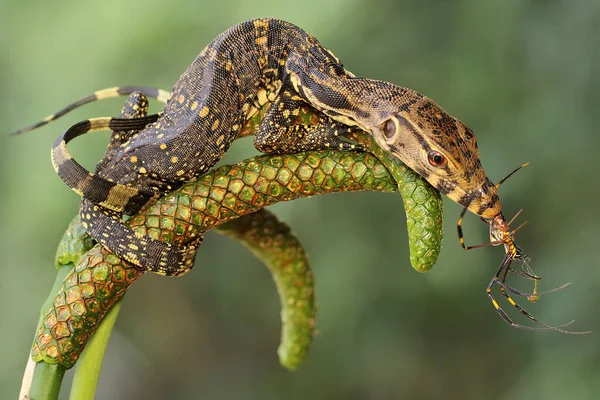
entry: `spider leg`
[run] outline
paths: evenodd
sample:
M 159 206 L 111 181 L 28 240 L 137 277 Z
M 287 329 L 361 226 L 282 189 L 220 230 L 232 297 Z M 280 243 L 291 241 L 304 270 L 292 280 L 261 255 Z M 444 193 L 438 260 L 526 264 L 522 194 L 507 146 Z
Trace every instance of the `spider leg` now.
M 512 218 L 507 224 L 509 226 L 515 221 L 518 216 L 522 213 L 523 209 L 520 209 Z
M 503 271 L 506 275 L 506 270 L 509 269 L 512 261 L 512 257 L 510 257 L 510 254 L 507 254 L 500 266 L 497 272 L 492 279 L 488 285 L 486 292 L 488 297 L 492 303 L 494 307 L 503 320 L 510 325 L 516 328 L 527 330 L 552 330 L 552 328 L 546 327 L 532 327 L 516 323 L 515 323 L 501 307 L 492 294 L 492 290 L 495 284 L 501 282 L 499 278 Z
M 461 212 L 457 224 L 457 229 L 458 233 L 459 241 L 461 245 L 464 250 L 468 250 L 490 246 L 496 246 L 500 245 L 504 243 L 504 241 L 500 240 L 490 242 L 478 245 L 467 246 L 464 240 L 464 236 L 462 228 L 462 223 L 467 210 L 466 206 Z M 489 224 L 485 219 L 481 218 L 484 223 Z
M 571 321 L 558 326 L 551 326 L 541 321 L 528 312 L 515 302 L 505 289 L 506 284 L 503 282 L 513 261 L 512 254 L 508 253 L 505 257 L 498 270 L 490 282 L 487 288 L 487 295 L 498 313 L 506 323 L 516 328 L 526 330 L 545 330 L 543 331 L 551 330 L 567 334 L 586 334 L 591 332 L 574 332 L 560 329 L 571 324 L 575 321 Z M 492 290 L 495 284 L 499 284 L 501 293 L 505 296 L 511 305 L 527 318 L 541 326 L 539 327 L 535 327 L 519 324 L 513 321 L 503 309 L 499 305 L 492 293 Z M 499 278 L 502 273 L 503 277 L 502 282 Z
M 525 271 L 516 269 L 514 268 L 510 268 L 509 271 L 510 272 L 520 275 L 528 279 L 532 280 L 536 280 L 536 281 L 541 279 L 541 277 Z
M 505 281 L 499 282 L 499 283 L 514 294 L 520 295 L 526 297 L 531 302 L 535 302 L 539 299 L 539 295 L 537 290 L 541 277 L 537 276 L 533 271 L 529 265 L 528 261 L 529 261 L 528 257 L 523 257 L 522 251 L 515 245 L 516 252 L 511 256 L 511 259 L 520 261 L 522 265 L 522 269 L 508 268 L 508 271 L 518 274 L 527 278 L 534 281 L 533 293 L 523 293 L 518 291 L 507 285 L 506 285 Z
M 502 179 L 495 185 L 497 189 L 498 188 L 503 184 L 501 183 L 503 183 L 515 173 L 520 170 L 520 169 L 529 165 L 529 162 L 527 162 L 525 163 L 514 170 Z
M 524 292 L 519 291 L 504 283 L 499 280 L 496 283 L 508 291 L 518 296 L 524 297 L 539 296 L 555 292 L 563 289 L 571 285 L 573 283 L 568 282 L 556 288 L 540 292 L 535 291 L 530 293 Z
M 519 324 L 513 321 L 507 314 L 499 305 L 490 291 L 487 294 L 499 314 L 505 322 L 513 327 L 524 330 L 533 331 L 550 331 L 552 330 L 570 334 L 578 334 L 591 333 L 589 332 L 574 332 L 566 331 L 559 328 L 573 324 L 574 320 L 556 327 L 548 326 L 534 327 L 526 325 Z
M 518 227 L 511 231 L 510 236 L 513 237 L 514 237 L 514 234 L 528 223 L 528 221 L 526 221 L 524 222 L 518 226 Z
M 527 279 L 534 280 L 534 285 L 533 292 L 523 292 L 519 291 L 508 285 L 505 281 L 496 282 L 501 286 L 508 291 L 514 294 L 522 297 L 526 297 L 528 301 L 532 302 L 536 302 L 540 296 L 561 290 L 572 284 L 568 282 L 556 288 L 540 292 L 537 290 L 539 282 L 541 278 L 535 274 L 529 265 L 528 260 L 529 259 L 523 258 L 518 259 L 527 271 L 521 269 L 521 270 L 509 267 L 509 272 L 511 272 L 526 277 Z M 513 256 L 513 260 L 515 259 Z
M 561 329 L 560 328 L 573 324 L 574 320 L 568 322 L 564 324 L 557 326 L 552 326 L 545 323 L 541 321 L 517 304 L 504 289 L 501 285 L 500 291 L 508 300 L 511 305 L 517 309 L 520 313 L 534 322 L 543 327 L 539 328 L 531 327 L 524 328 L 530 330 L 553 330 L 561 333 L 568 334 L 586 334 L 591 333 L 591 331 L 581 332 L 569 331 Z M 516 324 L 512 326 L 514 326 L 523 329 L 523 325 Z

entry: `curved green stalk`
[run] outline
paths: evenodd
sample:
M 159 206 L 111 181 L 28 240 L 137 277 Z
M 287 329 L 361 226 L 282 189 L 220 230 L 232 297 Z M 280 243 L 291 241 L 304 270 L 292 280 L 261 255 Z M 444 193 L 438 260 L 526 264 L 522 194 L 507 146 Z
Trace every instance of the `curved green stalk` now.
M 315 317 L 316 309 L 313 276 L 304 248 L 285 223 L 279 221 L 275 215 L 264 209 L 256 212 L 230 221 L 217 227 L 217 231 L 240 241 L 260 260 L 265 264 L 270 271 L 278 291 L 281 305 L 281 315 L 282 327 L 280 344 L 278 352 L 280 362 L 286 369 L 295 370 L 306 357 L 315 334 L 316 321 Z
M 352 138 L 374 153 L 381 162 L 368 154 L 352 155 L 334 152 L 308 153 L 283 159 L 279 156 L 263 156 L 258 164 L 248 160 L 244 174 L 236 176 L 235 167 L 225 167 L 203 178 L 195 197 L 177 197 L 177 202 L 161 199 L 157 204 L 161 210 L 158 214 L 149 207 L 146 214 L 131 223 L 140 232 L 174 243 L 181 242 L 192 235 L 201 234 L 212 227 L 243 242 L 269 267 L 282 301 L 282 337 L 279 351 L 280 361 L 286 368 L 295 369 L 307 355 L 314 333 L 315 311 L 312 275 L 302 246 L 286 226 L 265 210 L 255 211 L 268 204 L 307 195 L 339 191 L 362 190 L 392 191 L 395 185 L 402 191 L 407 220 L 411 264 L 418 272 L 426 272 L 435 262 L 440 251 L 442 211 L 439 193 L 400 162 L 388 156 L 365 134 L 356 134 Z M 114 307 L 93 340 L 88 339 L 106 312 L 124 294 L 128 286 L 142 274 L 140 270 L 131 271 L 112 254 L 95 249 L 82 260 L 82 264 L 65 280 L 62 298 L 60 292 L 38 333 L 32 354 L 47 361 L 61 360 L 61 364 L 71 367 L 88 341 L 88 347 L 78 364 L 72 394 L 76 398 L 93 398 L 104 352 L 119 307 Z M 92 244 L 92 240 L 75 219 L 57 251 L 57 264 L 75 263 Z M 197 212 L 192 220 L 182 221 L 182 216 L 190 212 L 191 199 L 204 204 L 201 217 Z M 260 118 L 260 113 L 242 128 L 241 136 L 251 132 Z M 310 108 L 300 112 L 298 122 L 308 124 L 312 117 Z M 42 361 L 35 370 L 64 371 L 63 367 L 49 368 Z M 66 321 L 59 321 L 60 317 L 68 314 L 65 302 L 70 300 L 76 300 L 68 306 L 75 314 L 68 315 Z M 55 374 L 54 386 L 59 388 L 62 375 Z M 88 297 L 81 303 L 79 298 L 87 290 Z M 90 276 L 97 292 L 89 288 Z M 181 222 L 186 222 L 188 231 L 182 229 Z M 83 311 L 85 318 L 76 313 Z
M 150 205 L 128 222 L 137 232 L 172 243 L 182 243 L 189 238 L 199 235 L 219 224 L 256 211 L 264 206 L 295 198 L 339 191 L 373 190 L 390 192 L 396 190 L 397 182 L 392 179 L 387 170 L 373 155 L 362 153 L 345 153 L 337 151 L 323 151 L 281 156 L 260 156 L 232 166 L 221 167 Z M 37 335 L 32 353 L 35 360 L 61 364 L 69 367 L 74 364 L 89 337 L 107 311 L 142 273 L 100 246 L 96 246 L 83 258 L 65 281 L 64 287 L 60 290 Z

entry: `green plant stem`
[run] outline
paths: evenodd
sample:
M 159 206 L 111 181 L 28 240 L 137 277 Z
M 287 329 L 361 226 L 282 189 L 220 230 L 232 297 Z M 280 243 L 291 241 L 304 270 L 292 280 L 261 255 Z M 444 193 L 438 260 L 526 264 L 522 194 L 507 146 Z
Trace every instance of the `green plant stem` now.
M 123 301 L 123 296 L 119 301 L 118 300 L 106 315 L 96 331 L 89 341 L 76 366 L 75 372 L 70 395 L 70 400 L 93 400 L 95 396 L 104 357 L 105 351 L 113 329 Z
M 59 394 L 63 378 L 66 370 L 65 367 L 59 364 L 49 364 L 43 362 L 36 363 L 32 376 L 26 373 L 23 379 L 20 398 L 27 394 L 30 399 L 41 400 L 50 400 L 57 399 Z M 37 326 L 41 326 L 43 317 L 52 303 L 55 297 L 55 293 L 60 290 L 66 276 L 70 273 L 74 265 L 69 263 L 58 268 L 58 272 L 52 288 L 47 298 L 41 307 L 40 312 L 40 317 Z M 28 362 L 32 362 L 30 357 L 28 357 Z
M 60 392 L 62 381 L 66 370 L 63 366 L 56 364 L 49 364 L 42 362 L 36 364 L 34 372 L 34 379 L 32 380 L 32 384 L 29 390 L 29 398 L 33 400 L 52 400 L 57 399 Z

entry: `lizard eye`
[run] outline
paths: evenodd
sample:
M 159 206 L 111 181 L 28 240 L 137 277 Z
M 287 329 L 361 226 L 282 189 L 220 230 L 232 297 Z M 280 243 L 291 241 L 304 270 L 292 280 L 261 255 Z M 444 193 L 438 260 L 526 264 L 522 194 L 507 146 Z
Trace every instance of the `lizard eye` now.
M 388 119 L 383 125 L 383 129 L 382 129 L 385 136 L 388 140 L 393 138 L 395 136 L 396 132 L 396 125 L 392 119 Z
M 428 162 L 434 167 L 441 168 L 447 165 L 447 160 L 445 156 L 440 153 L 436 151 L 430 151 L 428 155 Z

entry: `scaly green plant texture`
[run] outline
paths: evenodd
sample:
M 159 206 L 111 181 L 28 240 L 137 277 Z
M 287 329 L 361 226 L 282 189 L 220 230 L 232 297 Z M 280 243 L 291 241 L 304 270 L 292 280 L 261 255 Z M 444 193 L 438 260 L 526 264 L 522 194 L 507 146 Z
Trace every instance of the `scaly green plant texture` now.
M 356 398 L 595 399 L 600 390 L 600 368 L 596 332 L 600 331 L 597 309 L 600 254 L 592 250 L 600 240 L 600 220 L 595 211 L 600 193 L 594 150 L 600 147 L 596 116 L 600 106 L 597 39 L 600 35 L 600 3 L 591 0 L 542 2 L 469 0 L 416 2 L 366 1 L 243 2 L 234 0 L 149 2 L 140 0 L 91 2 L 6 0 L 0 13 L 1 73 L 0 132 L 8 132 L 47 115 L 73 99 L 103 87 L 136 83 L 169 89 L 202 48 L 227 27 L 253 17 L 270 16 L 292 21 L 315 36 L 359 76 L 392 81 L 424 93 L 476 131 L 484 169 L 495 182 L 526 160 L 532 164 L 503 185 L 500 194 L 507 219 L 523 208 L 519 221 L 530 221 L 517 235 L 517 242 L 532 259 L 531 266 L 541 276 L 540 291 L 571 281 L 573 286 L 526 306 L 529 311 L 550 324 L 575 319 L 577 327 L 595 332 L 585 337 L 515 331 L 502 322 L 485 296 L 485 289 L 503 254 L 499 247 L 464 252 L 455 238 L 459 206 L 445 201 L 445 247 L 434 268 L 424 275 L 410 269 L 405 221 L 397 195 L 379 193 L 343 193 L 276 204 L 270 209 L 292 228 L 310 256 L 318 302 L 318 334 L 308 359 L 294 374 L 278 366 L 276 349 L 280 341 L 279 303 L 270 275 L 252 254 L 233 241 L 208 231 L 193 272 L 177 280 L 147 275 L 129 289 L 108 348 L 97 398 L 161 399 L 165 398 L 258 399 Z M 40 308 L 57 273 L 49 265 L 65 227 L 77 210 L 79 198 L 63 185 L 50 166 L 49 150 L 57 135 L 83 118 L 117 114 L 124 98 L 85 107 L 40 131 L 16 138 L 0 135 L 2 204 L 0 229 L 3 278 L 0 283 L 1 342 L 6 344 L 0 369 L 0 398 L 16 398 Z M 72 153 L 90 169 L 106 149 L 107 135 L 97 134 L 73 144 Z M 467 245 L 488 242 L 487 229 L 470 215 L 464 223 Z M 249 137 L 233 145 L 222 164 L 232 164 L 256 154 Z M 525 322 L 500 300 L 512 317 Z
M 434 264 L 441 245 L 441 224 L 430 221 L 441 220 L 441 203 L 438 192 L 399 162 L 392 163 L 394 174 L 402 180 L 391 179 L 385 166 L 373 155 L 366 153 L 344 153 L 335 150 L 280 156 L 261 156 L 230 166 L 221 167 L 144 208 L 140 214 L 127 222 L 136 232 L 171 243 L 181 244 L 183 241 L 204 233 L 217 225 L 254 212 L 266 206 L 300 197 L 340 191 L 395 191 L 398 186 L 411 185 L 410 197 L 406 200 L 411 230 L 420 233 L 410 236 L 416 238 L 412 246 L 417 268 L 427 270 Z M 34 360 L 60 364 L 68 368 L 72 367 L 90 335 L 108 310 L 142 273 L 99 245 L 91 249 L 78 262 L 72 273 L 67 276 L 48 313 L 44 316 L 36 334 L 32 355 Z M 304 303 L 306 299 L 294 300 L 293 296 L 283 294 L 284 308 Z M 430 244 L 434 249 L 430 252 L 422 246 L 424 236 L 438 238 Z M 306 321 L 314 320 L 314 307 L 308 306 Z M 284 283 L 279 285 L 280 292 L 286 293 L 295 288 Z M 360 140 L 372 146 L 370 139 L 364 134 Z M 71 260 L 76 257 L 59 254 L 57 258 Z M 79 250 L 79 244 L 60 246 Z M 305 354 L 307 350 L 305 345 L 300 351 Z M 284 359 L 289 357 L 284 349 Z M 423 235 L 431 231 L 434 235 Z M 426 205 L 418 208 L 415 204 Z
M 313 278 L 303 248 L 287 226 L 261 207 L 285 200 L 292 200 L 297 197 L 339 191 L 373 190 L 390 191 L 397 187 L 407 195 L 404 202 L 408 220 L 411 255 L 414 267 L 421 272 L 429 270 L 437 258 L 441 245 L 442 208 L 439 193 L 401 163 L 383 154 L 367 134 L 355 134 L 354 139 L 378 154 L 383 165 L 372 155 L 364 153 L 357 154 L 328 151 L 282 156 L 264 156 L 231 166 L 222 167 L 160 200 L 128 222 L 137 232 L 173 243 L 180 243 L 225 222 L 219 230 L 245 243 L 270 268 L 281 299 L 282 335 L 278 353 L 283 366 L 293 370 L 305 359 L 314 335 L 315 313 Z M 57 266 L 76 264 L 75 268 L 65 279 L 55 298 L 50 297 L 50 311 L 42 316 L 31 353 L 33 361 L 72 367 L 107 313 L 121 298 L 127 289 L 143 273 L 98 245 L 88 251 L 92 242 L 75 217 L 59 245 L 56 257 Z M 77 370 L 71 396 L 94 396 L 103 354 L 118 311 L 114 310 L 106 328 L 93 339 L 93 349 L 88 349 L 82 366 Z M 48 387 L 42 382 L 55 382 L 51 386 L 55 392 L 62 378 L 62 372 L 40 365 L 36 365 L 31 394 L 45 399 L 46 392 L 35 390 Z M 424 251 L 423 241 L 430 241 L 431 251 Z

